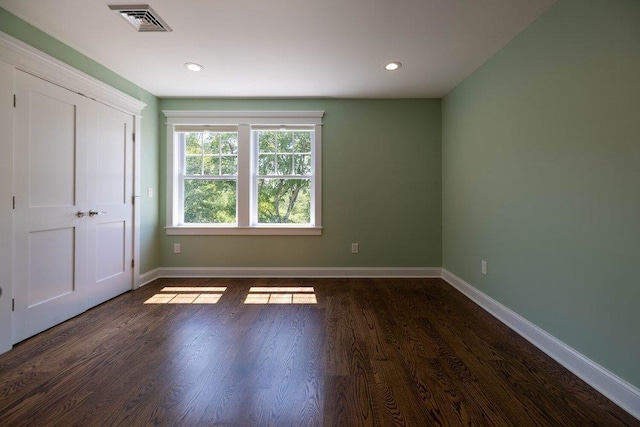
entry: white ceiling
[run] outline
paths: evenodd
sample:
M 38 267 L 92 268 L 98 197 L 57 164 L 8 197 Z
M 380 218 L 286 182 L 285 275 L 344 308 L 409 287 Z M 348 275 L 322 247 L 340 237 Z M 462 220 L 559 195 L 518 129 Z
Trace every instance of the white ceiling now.
M 0 0 L 0 6 L 157 96 L 256 97 L 299 97 L 410 98 L 443 96 L 492 56 L 557 0 L 219 0 L 146 0 L 174 31 L 169 33 L 138 33 L 122 17 L 108 8 L 107 4 L 133 4 L 132 0 Z M 190 61 L 202 64 L 206 69 L 199 73 L 188 72 L 182 64 Z M 404 66 L 396 72 L 384 71 L 384 64 L 396 60 Z

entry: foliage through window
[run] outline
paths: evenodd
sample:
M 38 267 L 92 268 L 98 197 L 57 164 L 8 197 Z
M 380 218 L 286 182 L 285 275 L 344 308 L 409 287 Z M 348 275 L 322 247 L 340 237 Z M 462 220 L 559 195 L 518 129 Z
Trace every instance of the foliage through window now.
M 227 224 L 236 224 L 238 153 L 238 132 L 205 132 L 179 132 L 178 136 L 184 155 L 183 174 L 184 223 L 191 224 L 204 224 L 208 223 Z
M 172 234 L 320 234 L 320 166 L 321 118 L 324 112 L 283 112 L 269 112 L 263 116 L 258 112 L 239 112 L 236 118 L 230 113 L 211 112 L 199 113 L 197 117 L 187 117 L 187 112 L 165 111 L 169 146 L 168 157 L 168 216 L 167 233 Z
M 311 199 L 311 175 L 312 171 L 311 162 L 312 155 L 311 146 L 313 131 L 308 130 L 286 131 L 272 131 L 267 130 L 254 132 L 254 138 L 257 142 L 258 150 L 258 173 L 256 177 L 256 182 L 258 206 L 258 223 L 310 223 Z

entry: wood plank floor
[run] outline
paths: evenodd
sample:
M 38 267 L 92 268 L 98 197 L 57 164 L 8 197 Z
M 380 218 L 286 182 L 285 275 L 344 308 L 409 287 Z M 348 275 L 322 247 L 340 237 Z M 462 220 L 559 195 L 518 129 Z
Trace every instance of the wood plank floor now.
M 0 426 L 73 425 L 189 425 L 269 426 L 452 425 L 577 425 L 640 425 L 640 423 L 471 302 L 440 279 L 163 279 L 121 296 L 19 344 L 0 357 Z M 305 289 L 256 289 L 251 287 L 313 287 L 317 304 Z M 184 287 L 223 287 L 227 290 L 191 290 Z M 274 304 L 287 301 L 308 302 L 301 304 Z M 255 303 L 244 304 L 248 294 Z M 207 296 L 190 303 L 198 294 Z

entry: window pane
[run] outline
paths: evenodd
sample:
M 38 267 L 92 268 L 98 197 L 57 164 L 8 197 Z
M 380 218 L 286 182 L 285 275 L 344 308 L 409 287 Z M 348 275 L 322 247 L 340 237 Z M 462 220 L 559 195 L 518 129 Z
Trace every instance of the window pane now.
M 206 132 L 203 136 L 204 143 L 203 146 L 205 154 L 213 154 L 217 155 L 219 152 L 219 134 L 217 133 Z
M 220 160 L 221 162 L 221 175 L 237 175 L 237 156 L 222 156 Z
M 277 154 L 277 169 L 278 175 L 292 175 L 292 162 L 293 156 L 289 154 L 290 155 Z
M 185 148 L 186 154 L 201 154 L 202 150 L 202 146 L 200 136 L 202 136 L 198 133 L 186 133 L 186 146 Z
M 275 155 L 268 154 L 270 155 L 260 155 L 258 162 L 259 163 L 258 168 L 258 175 L 276 175 L 275 159 Z
M 277 151 L 280 153 L 286 152 L 290 152 L 293 150 L 292 137 L 292 132 L 283 131 L 279 131 L 277 134 Z
M 311 155 L 294 155 L 294 166 L 293 175 L 311 175 Z
M 258 179 L 258 223 L 279 223 L 306 224 L 310 223 L 310 210 L 311 204 L 310 179 Z
M 204 174 L 207 175 L 219 175 L 219 157 L 217 156 L 212 156 L 208 155 L 204 157 Z
M 220 141 L 220 149 L 222 154 L 237 154 L 238 148 L 237 133 L 218 133 Z
M 184 222 L 201 224 L 208 223 L 236 223 L 236 180 L 184 180 Z
M 202 174 L 202 158 L 199 154 L 195 156 L 186 156 L 186 166 L 185 175 L 198 175 Z
M 311 132 L 307 131 L 308 132 L 293 132 L 294 151 L 297 153 L 311 153 Z
M 259 151 L 262 153 L 275 153 L 275 136 L 276 132 L 272 131 L 258 131 Z

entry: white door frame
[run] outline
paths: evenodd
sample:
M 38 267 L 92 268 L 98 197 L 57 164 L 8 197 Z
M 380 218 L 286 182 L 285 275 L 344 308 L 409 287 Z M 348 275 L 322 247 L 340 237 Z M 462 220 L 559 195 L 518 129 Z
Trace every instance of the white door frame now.
M 134 289 L 139 287 L 140 213 L 140 151 L 141 139 L 140 135 L 141 115 L 146 104 L 64 63 L 5 33 L 0 31 L 0 61 L 8 64 L 14 68 L 28 73 L 134 116 L 135 141 L 134 146 L 134 194 L 133 251 L 134 265 L 132 281 Z M 12 162 L 0 168 L 0 204 L 0 236 L 13 236 L 13 221 L 5 219 L 5 204 L 11 202 L 13 195 L 13 114 L 13 106 L 6 108 L 4 96 L 0 101 L 0 123 L 10 123 L 9 132 L 5 133 L 0 140 L 0 149 L 5 163 Z M 12 245 L 6 245 L 2 250 L 3 262 L 0 266 L 4 280 L 0 286 L 2 290 L 0 297 L 0 325 L 13 331 L 13 319 L 11 309 L 11 301 L 13 297 L 13 262 Z M 14 92 L 13 76 L 10 82 L 5 82 L 9 74 L 5 64 L 0 76 L 3 80 L 1 95 L 6 95 L 4 91 Z M 12 335 L 0 333 L 0 354 L 12 348 Z
M 13 329 L 12 318 L 13 278 L 13 212 L 12 205 L 13 183 L 13 143 L 14 137 L 13 130 L 14 126 L 13 119 L 13 91 L 15 71 L 11 64 L 0 60 L 0 113 L 0 151 L 2 155 L 0 159 L 0 241 L 4 244 L 0 245 L 0 322 L 0 344 L 0 354 L 12 348 L 12 333 Z

